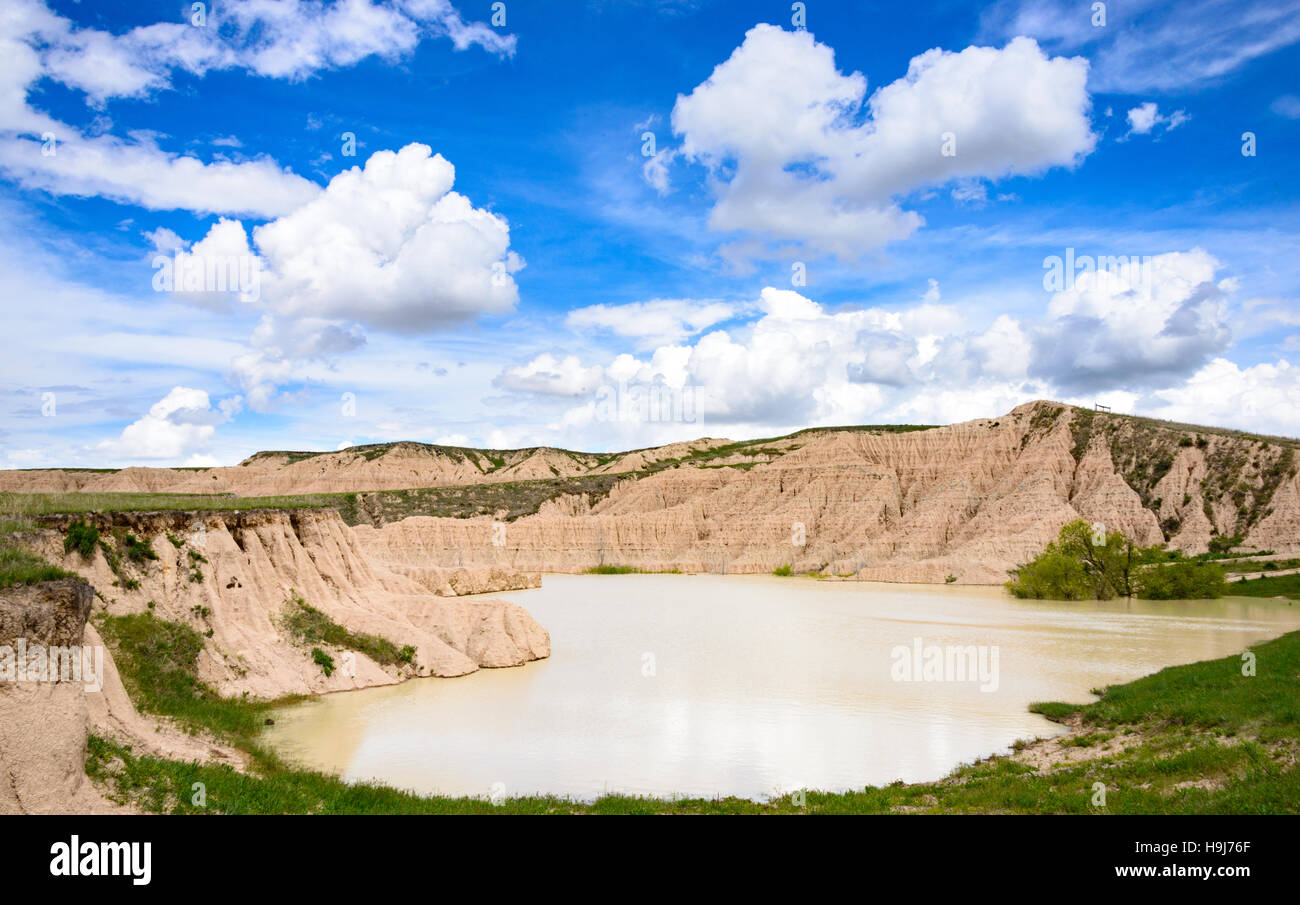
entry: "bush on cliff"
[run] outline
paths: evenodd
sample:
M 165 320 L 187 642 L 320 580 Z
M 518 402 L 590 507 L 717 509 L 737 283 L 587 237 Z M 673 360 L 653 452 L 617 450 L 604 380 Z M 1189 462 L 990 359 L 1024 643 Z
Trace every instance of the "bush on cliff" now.
M 88 559 L 93 555 L 95 547 L 99 540 L 99 531 L 95 526 L 79 520 L 70 524 L 64 540 L 64 549 L 66 554 L 76 550 L 83 558 Z

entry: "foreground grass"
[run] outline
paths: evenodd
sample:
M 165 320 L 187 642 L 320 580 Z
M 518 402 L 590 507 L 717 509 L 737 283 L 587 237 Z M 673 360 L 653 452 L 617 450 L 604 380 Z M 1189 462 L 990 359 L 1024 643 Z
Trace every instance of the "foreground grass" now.
M 197 660 L 204 647 L 204 638 L 190 626 L 156 618 L 149 612 L 119 616 L 98 615 L 94 619 L 97 629 L 111 650 L 123 683 L 133 702 L 141 711 L 169 717 L 183 728 L 193 732 L 205 732 L 256 756 L 262 753 L 256 742 L 266 716 L 274 707 L 287 701 L 268 702 L 223 697 L 197 677 Z
M 175 717 L 184 725 L 209 731 L 253 754 L 253 772 L 139 755 L 108 739 L 92 736 L 88 747 L 86 772 L 113 795 L 153 812 L 185 813 L 634 814 L 762 814 L 1009 813 L 1221 814 L 1300 813 L 1300 631 L 1255 647 L 1256 676 L 1243 675 L 1240 655 L 1171 668 L 1128 684 L 1109 687 L 1094 704 L 1043 703 L 1031 708 L 1055 720 L 1078 720 L 1080 729 L 1059 747 L 1097 755 L 1085 761 L 1037 768 L 1015 757 L 999 756 L 959 768 L 941 782 L 867 788 L 849 793 L 808 792 L 759 802 L 736 798 L 667 800 L 613 795 L 588 803 L 550 796 L 506 798 L 495 805 L 485 798 L 421 796 L 375 784 L 346 784 L 332 776 L 292 767 L 261 747 L 256 733 L 270 704 L 218 698 L 193 676 L 194 639 L 149 616 L 118 617 L 105 632 L 134 701 L 145 710 Z M 193 805 L 193 783 L 205 784 L 206 805 Z M 1106 785 L 1106 806 L 1093 807 L 1096 782 Z

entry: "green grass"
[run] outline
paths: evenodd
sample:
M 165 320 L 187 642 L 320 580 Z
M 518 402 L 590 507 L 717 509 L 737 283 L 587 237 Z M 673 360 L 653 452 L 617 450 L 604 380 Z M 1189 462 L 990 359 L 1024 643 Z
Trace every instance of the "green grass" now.
M 0 588 L 36 583 L 46 581 L 80 577 L 75 574 L 52 564 L 25 548 L 20 541 L 21 534 L 33 529 L 30 519 L 8 508 L 0 512 L 0 547 Z
M 148 612 L 119 616 L 99 615 L 94 619 L 99 632 L 110 648 L 124 684 L 133 702 L 141 711 L 170 717 L 187 729 L 196 732 L 211 732 L 223 740 L 249 751 L 254 751 L 256 737 L 268 712 L 280 702 L 261 702 L 223 697 L 197 677 L 197 659 L 204 646 L 203 637 L 191 627 L 157 618 Z
M 1221 563 L 1226 573 L 1243 573 L 1268 572 L 1300 568 L 1300 559 L 1294 558 L 1287 559 L 1254 561 L 1250 560 L 1235 560 Z
M 68 493 L 0 493 L 0 509 L 7 508 L 29 515 L 68 514 L 90 512 L 175 511 L 235 511 L 266 508 L 271 509 L 313 508 L 337 505 L 345 494 L 325 494 L 290 496 L 244 497 L 221 494 L 206 495 L 120 492 L 90 493 L 72 492 Z
M 413 663 L 414 647 L 410 645 L 398 645 L 388 639 L 365 633 L 354 632 L 332 620 L 328 615 L 306 603 L 303 598 L 291 590 L 284 617 L 284 627 L 303 644 L 325 644 L 356 651 L 383 665 L 399 666 Z M 312 651 L 313 660 L 323 668 L 327 676 L 334 670 L 333 662 L 327 654 L 317 648 Z
M 0 588 L 68 578 L 77 578 L 77 575 L 54 565 L 16 545 L 0 541 Z
M 257 814 L 290 813 L 351 814 L 751 814 L 994 813 L 1239 814 L 1300 812 L 1300 769 L 1277 757 L 1277 745 L 1300 739 L 1300 631 L 1255 647 L 1257 676 L 1243 676 L 1240 655 L 1166 669 L 1134 682 L 1104 689 L 1100 701 L 1086 705 L 1050 702 L 1030 708 L 1058 721 L 1078 715 L 1084 728 L 1066 746 L 1089 749 L 1095 759 L 1042 773 L 1009 757 L 995 757 L 961 767 L 939 782 L 908 785 L 899 783 L 844 793 L 810 792 L 759 802 L 736 798 L 667 800 L 613 794 L 585 803 L 552 796 L 505 798 L 495 805 L 484 798 L 420 796 L 375 784 L 347 784 L 321 773 L 293 768 L 259 747 L 254 734 L 270 704 L 218 699 L 192 677 L 197 638 L 188 630 L 142 616 L 109 619 L 109 642 L 134 700 L 145 710 L 179 715 L 192 726 L 210 725 L 255 753 L 255 773 L 243 774 L 229 767 L 182 762 L 135 754 L 128 748 L 92 735 L 87 750 L 86 773 L 117 797 L 154 812 Z M 1106 808 L 1094 808 L 1091 802 L 1096 781 L 1107 785 Z M 194 782 L 206 785 L 206 807 L 191 804 Z M 1106 754 L 1101 745 L 1128 739 L 1128 748 Z M 1192 786 L 1208 780 L 1215 788 Z
M 1273 597 L 1282 596 L 1300 600 L 1300 573 L 1280 576 L 1265 576 L 1258 578 L 1228 583 L 1225 593 L 1229 596 Z
M 788 577 L 793 574 L 791 566 L 787 564 L 778 567 L 772 571 L 773 576 Z

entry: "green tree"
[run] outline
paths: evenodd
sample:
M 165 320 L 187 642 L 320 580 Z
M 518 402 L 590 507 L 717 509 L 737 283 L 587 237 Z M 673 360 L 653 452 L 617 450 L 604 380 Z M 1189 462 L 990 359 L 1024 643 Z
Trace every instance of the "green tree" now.
M 1081 518 L 1063 526 L 1056 541 L 1050 542 L 1041 555 L 1013 571 L 1014 579 L 1005 585 L 1014 596 L 1025 598 L 1078 600 L 1083 599 L 1109 599 L 1135 596 L 1138 588 L 1138 575 L 1164 555 L 1162 546 L 1139 547 L 1121 531 L 1103 532 Z

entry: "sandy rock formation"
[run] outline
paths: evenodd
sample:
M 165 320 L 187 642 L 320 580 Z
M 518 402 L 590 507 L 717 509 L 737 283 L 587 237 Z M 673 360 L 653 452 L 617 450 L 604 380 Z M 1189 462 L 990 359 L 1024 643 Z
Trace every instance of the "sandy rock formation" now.
M 781 566 L 879 580 L 1001 583 L 1008 569 L 1033 557 L 1072 519 L 1081 518 L 1123 531 L 1143 544 L 1164 543 L 1189 553 L 1203 552 L 1213 537 L 1243 535 L 1248 547 L 1300 553 L 1300 498 L 1294 441 L 1095 412 L 1048 402 L 1033 402 L 1002 416 L 923 430 L 817 429 L 746 444 L 711 438 L 603 456 L 546 448 L 494 452 L 399 442 L 327 453 L 261 453 L 234 467 L 192 471 L 129 468 L 118 472 L 0 472 L 0 490 L 138 489 L 241 494 L 357 493 L 356 504 L 341 504 L 362 548 L 390 576 L 443 596 L 525 586 L 532 579 L 481 570 L 576 572 L 600 565 L 625 565 L 650 570 L 765 572 Z M 432 500 L 398 493 L 379 501 L 385 490 L 441 487 L 459 484 Z M 434 517 L 493 511 L 508 521 L 505 544 L 494 543 L 493 516 Z M 456 509 L 455 498 L 475 498 L 478 508 Z M 556 487 L 535 478 L 579 478 Z M 505 481 L 534 481 L 531 485 L 496 486 Z
M 394 564 L 428 562 L 574 573 L 599 565 L 626 565 L 644 569 L 743 573 L 766 572 L 783 565 L 870 580 L 941 582 L 953 575 L 962 583 L 992 584 L 1006 581 L 1008 569 L 1037 555 L 1065 523 L 1080 517 L 1122 531 L 1144 545 L 1169 541 L 1173 547 L 1199 553 L 1219 526 L 1234 524 L 1238 510 L 1222 505 L 1211 523 L 1202 485 L 1209 469 L 1207 457 L 1257 441 L 1213 435 L 1203 448 L 1178 445 L 1181 431 L 1165 431 L 1171 466 L 1160 479 L 1140 492 L 1121 473 L 1112 453 L 1149 440 L 1145 434 L 1130 442 L 1125 424 L 1082 434 L 1068 407 L 1033 402 L 1004 416 L 914 432 L 826 431 L 794 436 L 763 445 L 783 453 L 768 461 L 750 462 L 748 468 L 671 468 L 619 484 L 594 506 L 578 496 L 560 497 L 506 526 L 505 544 L 493 545 L 493 519 L 413 517 L 379 527 L 356 527 L 358 542 L 374 557 Z M 1300 552 L 1300 486 L 1292 472 L 1284 476 L 1270 502 L 1269 514 L 1250 531 L 1250 546 Z M 1270 468 L 1285 470 L 1288 460 L 1275 450 L 1273 460 L 1253 466 L 1261 477 Z M 1164 454 L 1137 448 L 1148 458 Z
M 209 637 L 199 661 L 200 677 L 226 695 L 273 697 L 291 693 L 318 693 L 399 682 L 413 673 L 410 668 L 378 664 L 360 652 L 351 654 L 355 669 L 337 669 L 328 677 L 312 660 L 308 646 L 294 639 L 283 624 L 294 594 L 350 631 L 374 635 L 415 648 L 416 675 L 461 676 L 483 667 L 516 665 L 549 655 L 549 635 L 518 605 L 497 599 L 437 597 L 430 593 L 431 576 L 420 579 L 390 569 L 362 553 L 353 533 L 332 509 L 287 511 L 120 513 L 89 515 L 105 536 L 116 527 L 148 542 L 158 559 L 137 564 L 121 558 L 118 571 L 140 587 L 127 590 L 100 548 L 88 560 L 76 552 L 64 553 L 62 537 L 72 517 L 47 517 L 33 545 L 46 559 L 88 577 L 100 591 L 111 615 L 151 610 L 160 618 L 187 624 Z M 500 570 L 443 571 L 438 580 L 454 589 L 513 577 L 517 584 L 537 580 Z

